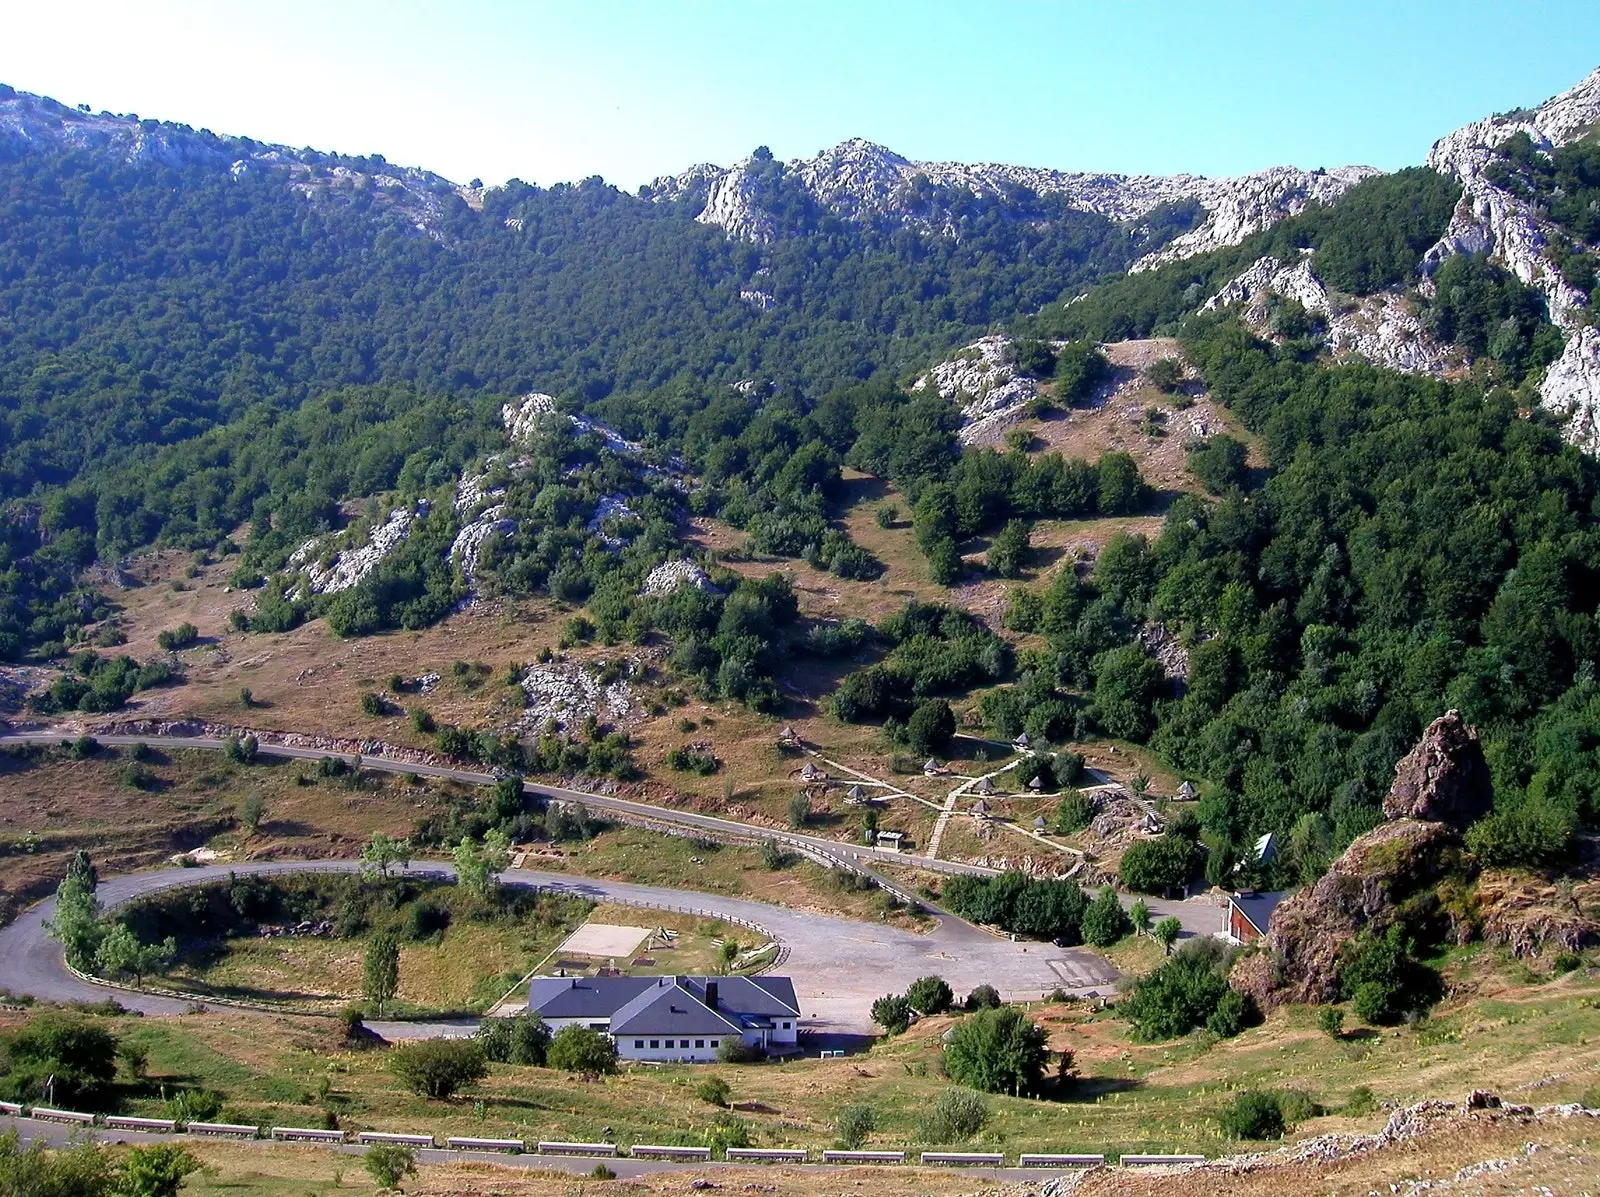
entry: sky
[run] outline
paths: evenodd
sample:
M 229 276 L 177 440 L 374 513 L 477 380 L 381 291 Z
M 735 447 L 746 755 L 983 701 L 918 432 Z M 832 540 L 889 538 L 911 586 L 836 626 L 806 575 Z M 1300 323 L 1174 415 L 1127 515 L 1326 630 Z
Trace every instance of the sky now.
M 70 5 L 0 0 L 0 82 L 70 103 L 322 150 L 383 156 L 460 181 L 552 183 L 598 175 L 628 189 L 699 162 L 731 163 L 761 144 L 790 159 L 859 135 L 918 160 L 992 161 L 1073 170 L 1230 175 L 1287 163 L 1309 168 L 1359 163 L 1390 169 L 1420 162 L 1436 136 L 1495 111 L 1535 105 L 1600 67 L 1600 4 L 1592 0 L 1352 0 L 1037 2 L 1033 0 L 788 0 L 567 0 L 563 2 L 368 0 L 75 0 Z

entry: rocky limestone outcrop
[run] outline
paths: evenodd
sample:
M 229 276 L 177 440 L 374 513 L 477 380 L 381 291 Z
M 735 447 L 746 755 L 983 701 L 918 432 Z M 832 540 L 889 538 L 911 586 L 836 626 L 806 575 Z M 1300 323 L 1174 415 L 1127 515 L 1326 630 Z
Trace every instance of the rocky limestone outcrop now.
M 1432 722 L 1412 750 L 1396 766 L 1396 777 L 1383 803 L 1383 813 L 1387 819 L 1410 819 L 1448 823 L 1461 829 L 1490 811 L 1493 799 L 1491 779 L 1475 728 L 1468 726 L 1458 711 L 1452 709 Z
M 980 339 L 938 364 L 916 381 L 915 388 L 933 387 L 941 397 L 960 403 L 964 426 L 981 425 L 986 428 L 998 420 L 1003 424 L 1016 423 L 1037 393 L 1038 382 L 1015 369 L 1011 337 L 996 333 Z
M 317 559 L 319 547 L 324 543 L 323 538 L 313 538 L 303 543 L 288 560 L 289 568 L 303 572 L 307 588 L 314 594 L 334 593 L 354 587 L 368 576 L 410 536 L 413 524 L 428 513 L 428 501 L 420 499 L 415 508 L 395 507 L 383 523 L 373 528 L 364 543 L 339 551 L 327 566 Z
M 1376 170 L 1365 166 L 1311 171 L 1279 166 L 1237 178 L 1211 179 L 1195 175 L 1143 176 L 1096 172 L 1068 172 L 990 163 L 915 162 L 864 139 L 852 139 L 782 167 L 789 181 L 801 184 L 819 205 L 848 220 L 914 227 L 950 236 L 958 230 L 951 210 L 938 201 L 937 187 L 965 191 L 979 198 L 1006 198 L 1022 191 L 1064 197 L 1071 207 L 1119 221 L 1138 220 L 1163 203 L 1197 201 L 1206 212 L 1201 224 L 1135 266 L 1141 269 L 1234 243 L 1304 209 L 1310 202 L 1327 202 Z M 772 241 L 777 229 L 767 201 L 775 186 L 769 163 L 751 156 L 726 169 L 702 163 L 681 174 L 655 179 L 648 192 L 657 201 L 700 202 L 699 222 L 723 227 L 730 236 L 758 242 Z
M 1457 362 L 1457 356 L 1435 342 L 1426 332 L 1404 296 L 1391 291 L 1333 302 L 1322 280 L 1315 274 L 1313 256 L 1309 250 L 1290 265 L 1273 256 L 1263 256 L 1203 304 L 1203 311 L 1242 303 L 1242 317 L 1260 330 L 1269 326 L 1271 301 L 1275 296 L 1294 300 L 1325 321 L 1328 349 L 1335 358 L 1355 357 L 1383 367 L 1411 373 L 1440 374 Z
M 1578 84 L 1533 110 L 1493 116 L 1458 129 L 1433 144 L 1426 164 L 1461 180 L 1464 190 L 1445 235 L 1426 254 L 1425 263 L 1430 270 L 1454 253 L 1489 253 L 1525 282 L 1544 292 L 1552 320 L 1568 333 L 1567 351 L 1551 368 L 1541 386 L 1542 405 L 1566 418 L 1564 435 L 1589 453 L 1600 452 L 1600 343 L 1586 324 L 1590 297 L 1565 281 L 1548 252 L 1554 232 L 1550 223 L 1524 199 L 1491 183 L 1488 170 L 1499 158 L 1498 147 L 1516 133 L 1525 133 L 1537 148 L 1546 150 L 1572 143 L 1600 124 L 1600 69 Z
M 377 171 L 370 169 L 374 159 L 345 158 L 339 155 L 257 142 L 252 139 L 220 136 L 182 124 L 101 112 L 97 114 L 0 85 L 0 150 L 18 154 L 41 150 L 90 150 L 110 154 L 130 163 L 145 162 L 172 167 L 204 167 L 235 180 L 264 174 L 280 176 L 291 190 L 321 203 L 350 203 L 357 195 L 367 197 L 381 209 L 402 212 L 419 231 L 440 237 L 447 198 L 458 194 L 478 208 L 482 198 L 428 171 L 385 164 Z
M 640 591 L 642 596 L 666 597 L 685 585 L 712 593 L 719 593 L 704 569 L 692 561 L 674 559 L 662 563 L 652 569 L 645 579 Z
M 1396 779 L 1382 807 L 1388 822 L 1357 838 L 1316 883 L 1291 895 L 1274 910 L 1265 940 L 1267 951 L 1242 957 L 1229 978 L 1233 987 L 1252 996 L 1263 1009 L 1286 1002 L 1325 1002 L 1337 999 L 1337 972 L 1341 948 L 1363 931 L 1381 932 L 1399 917 L 1403 903 L 1464 869 L 1464 847 L 1459 826 L 1489 809 L 1489 777 L 1476 733 L 1454 710 L 1432 722 L 1411 752 L 1396 765 Z M 1458 938 L 1466 938 L 1475 928 L 1464 925 L 1454 928 Z

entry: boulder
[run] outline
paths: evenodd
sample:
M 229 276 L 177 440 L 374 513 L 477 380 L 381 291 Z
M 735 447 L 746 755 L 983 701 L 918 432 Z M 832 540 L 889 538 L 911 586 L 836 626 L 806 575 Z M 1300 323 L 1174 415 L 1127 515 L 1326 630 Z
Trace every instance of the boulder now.
M 1325 1002 L 1337 999 L 1337 970 L 1341 948 L 1362 931 L 1380 932 L 1397 919 L 1399 908 L 1410 898 L 1462 867 L 1463 844 L 1458 830 L 1448 824 L 1404 819 L 1384 824 L 1356 839 L 1321 879 L 1284 900 L 1274 912 L 1265 941 L 1271 955 L 1245 955 L 1229 977 L 1233 986 L 1253 997 L 1264 1010 L 1285 1002 Z
M 1453 709 L 1431 723 L 1415 747 L 1397 764 L 1395 781 L 1383 803 L 1383 813 L 1387 819 L 1410 819 L 1448 823 L 1461 828 L 1490 811 L 1492 804 L 1492 784 L 1476 730 L 1467 726 L 1459 712 Z

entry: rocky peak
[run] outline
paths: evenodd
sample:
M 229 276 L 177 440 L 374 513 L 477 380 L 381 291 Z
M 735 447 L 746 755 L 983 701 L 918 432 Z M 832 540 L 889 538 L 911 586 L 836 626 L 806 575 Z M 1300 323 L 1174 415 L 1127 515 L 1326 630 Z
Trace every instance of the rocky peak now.
M 1452 709 L 1429 724 L 1416 746 L 1396 765 L 1395 780 L 1382 805 L 1385 818 L 1449 823 L 1460 828 L 1487 814 L 1492 805 L 1492 783 L 1476 729 L 1468 726 L 1458 711 Z
M 182 124 L 69 107 L 50 98 L 17 91 L 0 83 L 0 147 L 18 153 L 92 149 L 132 163 L 177 167 L 202 166 L 239 180 L 264 171 L 281 177 L 291 188 L 310 199 L 339 201 L 361 191 L 370 191 L 380 207 L 403 213 L 418 229 L 433 234 L 443 213 L 443 199 L 453 192 L 481 207 L 481 190 L 462 188 L 431 172 L 388 164 L 381 157 L 359 158 L 257 142 L 248 138 L 222 136 Z
M 1330 201 L 1356 182 L 1377 172 L 1368 166 L 1309 171 L 1280 166 L 1234 179 L 1210 179 L 1195 175 L 1145 176 L 1095 172 L 1067 172 L 1002 164 L 913 161 L 869 140 L 855 137 L 810 157 L 785 163 L 783 170 L 825 208 L 852 221 L 880 221 L 954 234 L 955 228 L 950 210 L 927 199 L 927 186 L 965 191 L 977 197 L 1002 199 L 1023 194 L 1063 196 L 1071 207 L 1119 221 L 1137 220 L 1163 204 L 1194 199 L 1206 210 L 1205 221 L 1146 262 L 1152 265 L 1233 243 L 1315 203 Z M 657 179 L 645 192 L 655 200 L 703 199 L 697 221 L 722 227 L 733 237 L 765 242 L 773 236 L 773 221 L 762 209 L 767 162 L 753 155 L 726 169 L 700 164 L 681 174 Z

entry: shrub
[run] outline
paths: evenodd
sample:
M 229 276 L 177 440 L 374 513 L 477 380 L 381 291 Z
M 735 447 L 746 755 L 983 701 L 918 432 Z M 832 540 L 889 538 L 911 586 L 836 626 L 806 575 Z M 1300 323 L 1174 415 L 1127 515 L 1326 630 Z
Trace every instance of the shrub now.
M 118 1038 L 103 1027 L 65 1015 L 50 1013 L 36 1016 L 0 1043 L 0 1057 L 9 1066 L 0 1077 L 0 1089 L 12 1100 L 25 1101 L 43 1097 L 45 1082 L 54 1076 L 53 1103 L 69 1105 L 74 1102 L 93 1106 L 116 1077 Z
M 381 1190 L 397 1190 L 402 1180 L 417 1172 L 414 1150 L 404 1145 L 379 1143 L 371 1145 L 363 1155 L 363 1166 Z
M 992 985 L 980 984 L 969 993 L 966 999 L 965 1006 L 968 1011 L 983 1009 L 996 1008 L 1002 1005 L 999 993 Z
M 538 1014 L 527 1014 L 509 1018 L 484 1019 L 474 1037 L 482 1046 L 486 1058 L 492 1062 L 528 1066 L 542 1066 L 546 1064 L 552 1039 L 550 1030 Z
M 795 794 L 789 801 L 787 812 L 789 825 L 793 828 L 800 829 L 808 825 L 812 816 L 812 811 L 809 797 L 804 792 Z
M 760 1046 L 746 1043 L 739 1037 L 725 1037 L 718 1048 L 717 1058 L 720 1063 L 731 1064 L 744 1064 L 756 1062 L 764 1058 L 765 1053 Z
M 1122 907 L 1114 890 L 1106 885 L 1084 911 L 1081 923 L 1081 931 L 1084 943 L 1103 948 L 1113 946 L 1133 931 L 1132 922 Z
M 906 726 L 907 743 L 919 755 L 938 755 L 946 752 L 955 731 L 955 719 L 949 704 L 945 699 L 931 699 L 920 704 L 914 709 Z
M 1045 1032 L 1015 1008 L 1003 1006 L 972 1013 L 953 1028 L 945 1049 L 945 1065 L 951 1079 L 962 1085 L 985 1092 L 1018 1094 L 1035 1091 L 1042 1076 L 1048 1055 Z
M 388 713 L 388 705 L 385 699 L 374 691 L 361 694 L 360 703 L 363 713 L 369 716 L 379 717 Z
M 1094 815 L 1094 803 L 1092 798 L 1078 790 L 1069 790 L 1060 798 L 1055 815 L 1055 829 L 1060 834 L 1069 835 L 1089 825 Z
M 943 1013 L 949 1010 L 954 1002 L 954 994 L 948 983 L 938 976 L 926 976 L 916 980 L 908 987 L 905 997 L 909 1005 L 920 1014 L 931 1015 Z
M 1129 995 L 1118 1003 L 1118 1011 L 1132 1023 L 1136 1037 L 1145 1041 L 1158 1041 L 1176 1038 L 1204 1025 L 1218 1008 L 1228 990 L 1226 979 L 1228 956 L 1226 949 L 1214 940 L 1196 938 L 1151 973 L 1135 982 Z
M 414 1093 L 435 1100 L 449 1099 L 458 1089 L 481 1081 L 488 1073 L 486 1056 L 481 1045 L 472 1040 L 441 1040 L 419 1040 L 401 1045 L 391 1050 L 389 1065 L 392 1072 Z
M 1507 810 L 1498 810 L 1475 823 L 1467 832 L 1467 846 L 1483 864 L 1490 867 L 1521 867 L 1536 868 L 1558 862 L 1571 854 L 1577 824 L 1573 814 L 1558 809 L 1549 803 L 1531 801 Z
M 1326 1035 L 1334 1039 L 1341 1038 L 1344 1019 L 1344 1012 L 1338 1008 L 1329 1006 L 1320 1008 L 1317 1013 L 1317 1026 Z
M 924 1141 L 939 1144 L 955 1142 L 969 1138 L 979 1132 L 987 1122 L 989 1112 L 987 1104 L 979 1094 L 967 1089 L 951 1087 L 940 1093 L 919 1126 L 920 1136 Z
M 1341 1112 L 1347 1116 L 1358 1117 L 1369 1115 L 1378 1109 L 1378 1102 L 1371 1088 L 1366 1086 L 1359 1086 L 1352 1090 Z
M 1207 1030 L 1223 1038 L 1229 1038 L 1237 1035 L 1258 1020 L 1254 1004 L 1248 996 L 1229 987 L 1220 997 L 1205 1022 Z
M 1180 936 L 1182 929 L 1181 920 L 1174 916 L 1166 916 L 1155 923 L 1152 929 L 1152 935 L 1161 945 L 1166 953 L 1170 953 L 1173 944 Z
M 577 1073 L 589 1078 L 615 1073 L 617 1069 L 617 1056 L 615 1047 L 609 1038 L 603 1033 L 575 1025 L 568 1025 L 555 1034 L 550 1043 L 547 1053 L 547 1063 L 550 1068 Z
M 1425 1011 L 1439 999 L 1441 987 L 1437 974 L 1416 960 L 1412 954 L 1412 944 L 1399 926 L 1392 926 L 1381 936 L 1362 934 L 1343 946 L 1338 972 L 1341 993 L 1351 1001 L 1356 1014 L 1373 1025 L 1394 1025 L 1410 1014 Z
M 870 1009 L 870 1013 L 873 1021 L 884 1028 L 887 1034 L 894 1035 L 904 1032 L 909 1027 L 912 1010 L 911 1004 L 906 997 L 898 995 L 887 995 L 874 1001 Z
M 199 638 L 199 631 L 192 623 L 184 622 L 176 628 L 159 632 L 157 639 L 158 645 L 164 651 L 177 651 L 192 646 Z
M 835 1118 L 836 1141 L 845 1151 L 859 1149 L 876 1128 L 876 1117 L 873 1107 L 863 1104 L 855 1104 L 842 1107 Z
M 1194 842 L 1181 835 L 1168 833 L 1156 838 L 1136 841 L 1124 851 L 1119 867 L 1119 879 L 1124 887 L 1133 892 L 1159 895 L 1185 886 L 1194 874 L 1198 855 Z
M 1242 442 L 1224 433 L 1188 446 L 1188 468 L 1211 494 L 1221 494 L 1233 487 L 1241 486 L 1248 476 L 1247 449 Z
M 1255 1090 L 1247 1090 L 1237 1094 L 1232 1102 L 1219 1113 L 1218 1121 L 1223 1133 L 1232 1138 L 1256 1140 L 1281 1139 L 1286 1129 L 1283 1114 L 1275 1095 Z
M 232 763 L 249 765 L 254 762 L 258 754 L 259 744 L 254 735 L 228 736 L 223 740 L 222 749 L 224 758 Z
M 434 734 L 436 727 L 435 720 L 429 711 L 421 707 L 411 709 L 410 716 L 410 722 L 413 730 L 418 733 L 428 735 Z
M 726 1080 L 719 1076 L 709 1075 L 702 1079 L 694 1091 L 699 1100 L 718 1107 L 727 1107 L 731 1096 L 731 1087 Z
M 200 1162 L 183 1146 L 171 1143 L 162 1143 L 149 1146 L 131 1148 L 120 1164 L 117 1192 L 123 1197 L 176 1197 L 186 1177 L 201 1168 Z

